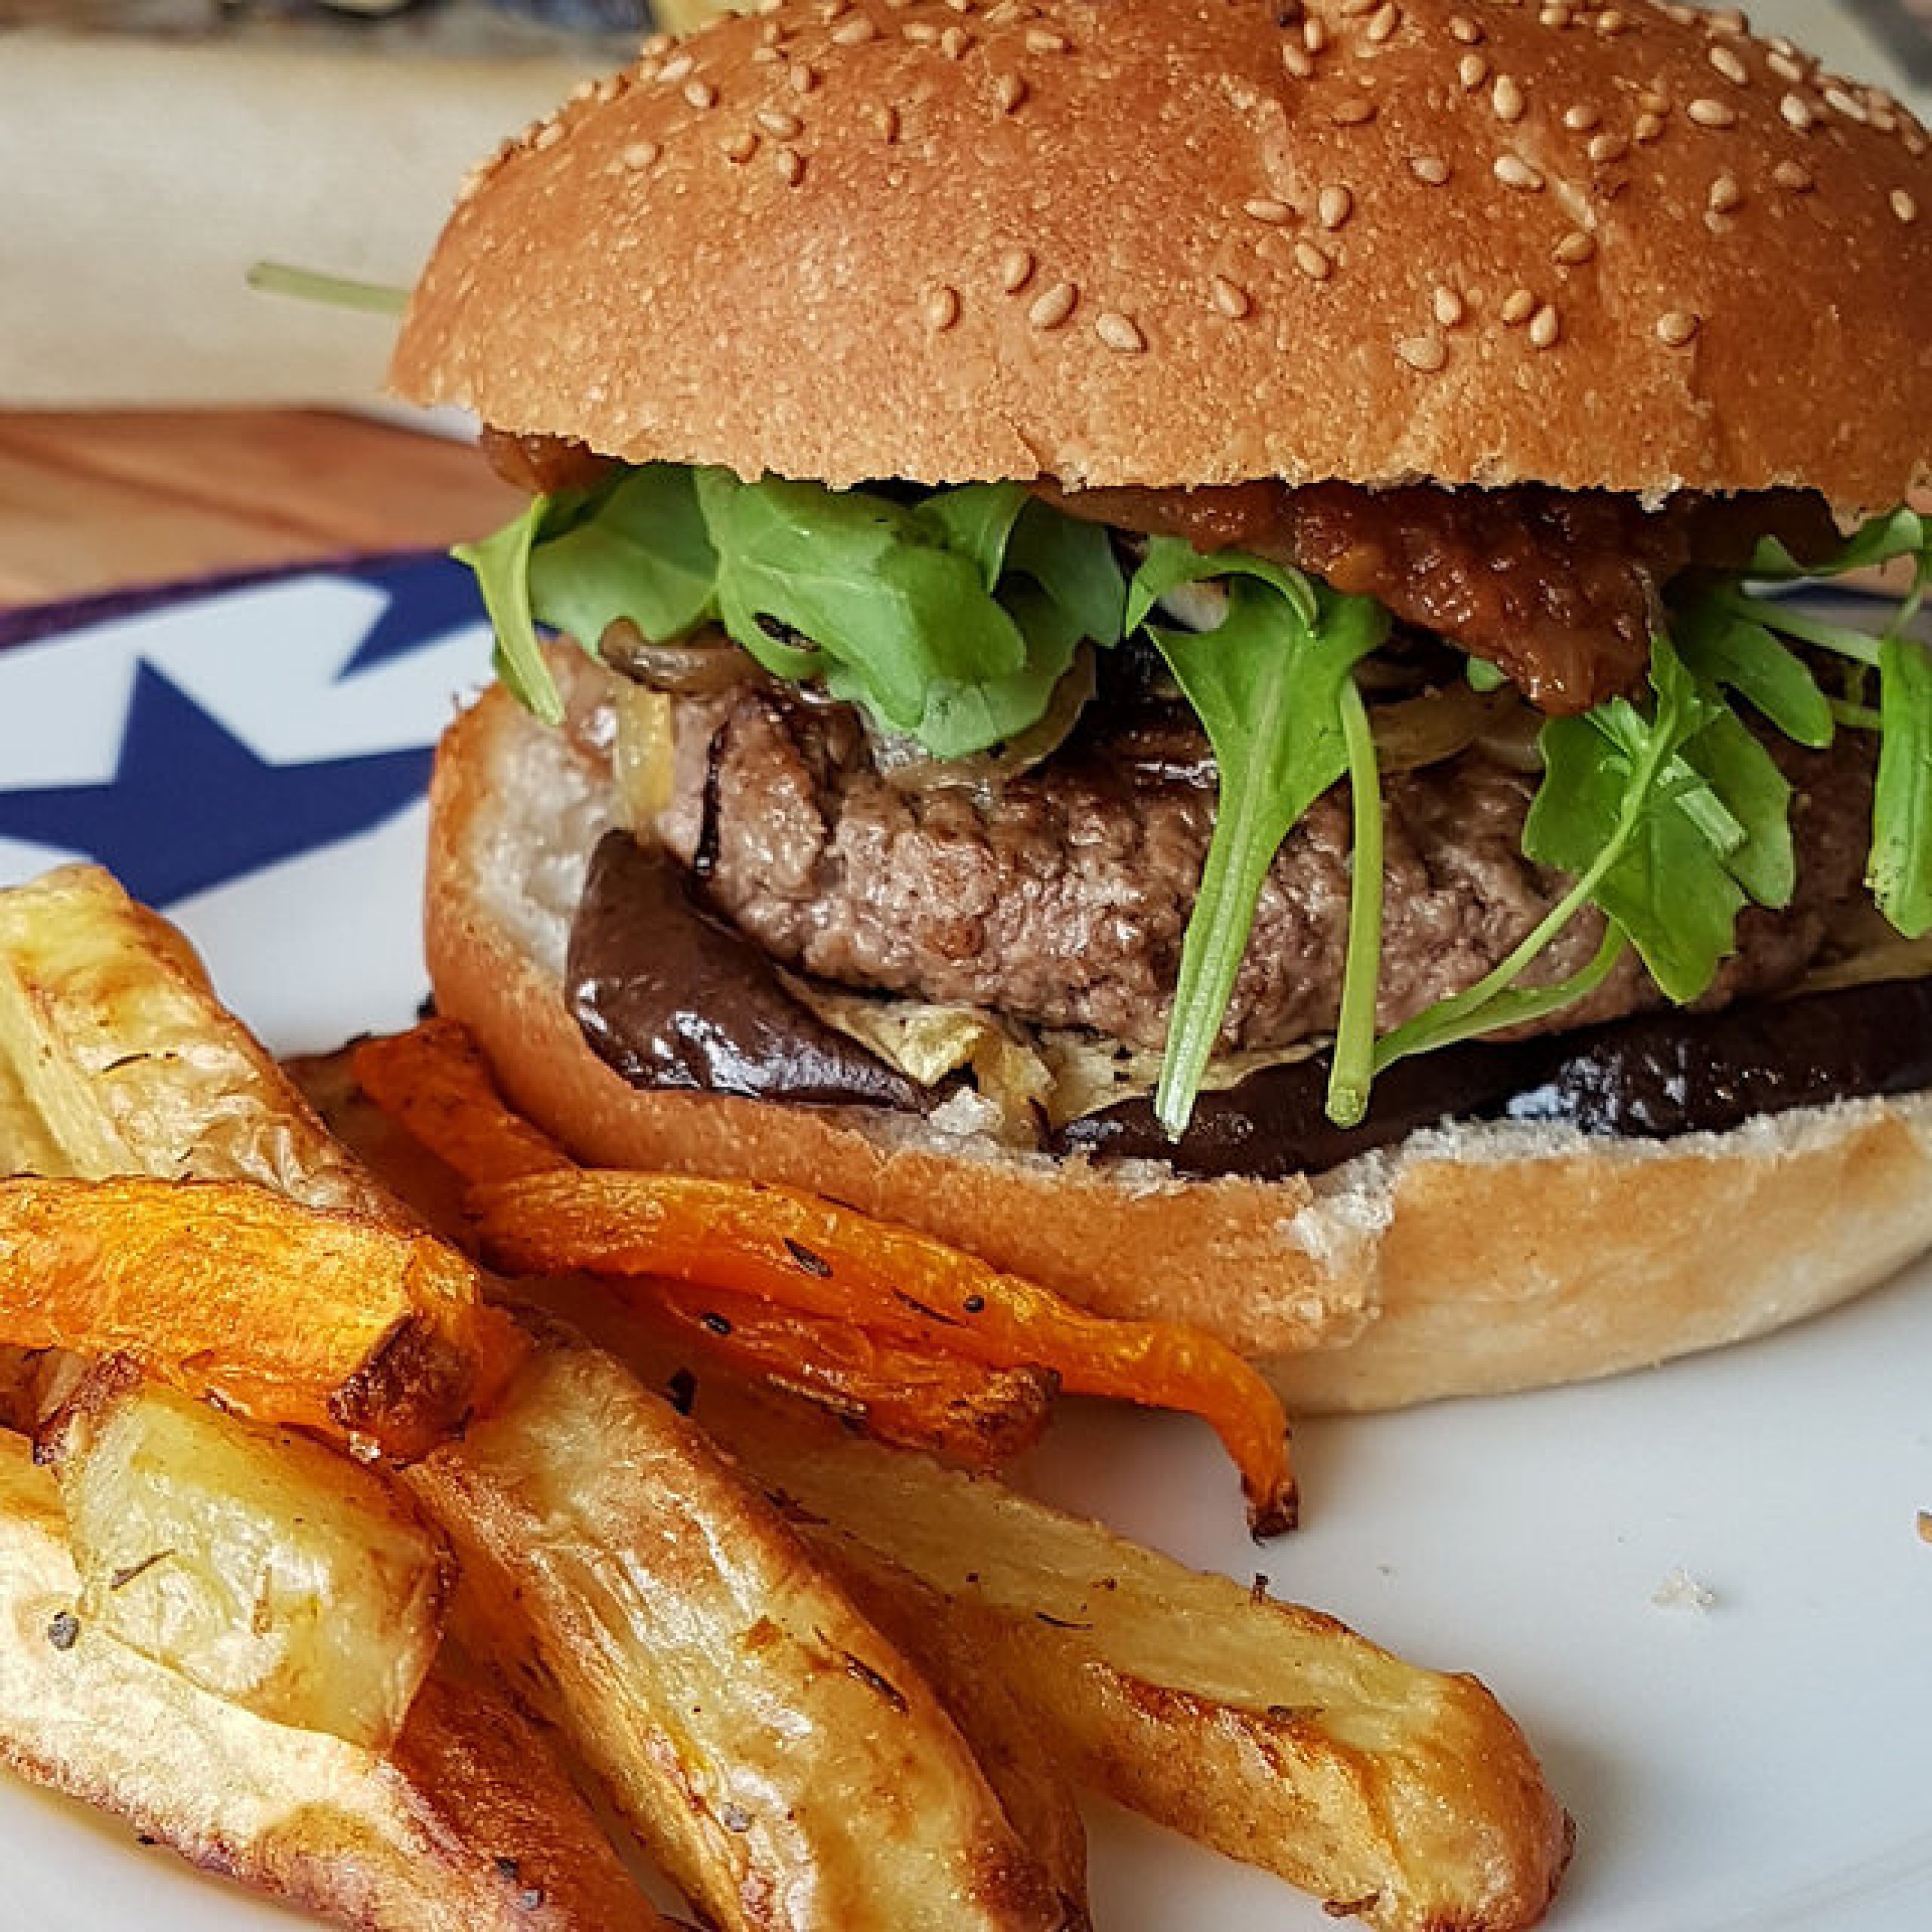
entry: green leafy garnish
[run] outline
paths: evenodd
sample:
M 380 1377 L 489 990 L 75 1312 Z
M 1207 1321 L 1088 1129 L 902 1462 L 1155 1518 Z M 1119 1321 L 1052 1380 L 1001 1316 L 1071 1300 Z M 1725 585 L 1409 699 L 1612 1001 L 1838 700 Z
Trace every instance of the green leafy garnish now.
M 262 260 L 252 263 L 244 274 L 247 286 L 258 292 L 280 295 L 333 307 L 388 316 L 400 316 L 407 304 L 410 292 L 406 288 L 320 272 L 282 262 Z
M 1893 925 L 1907 938 L 1918 938 L 1932 928 L 1932 650 L 1914 640 L 1895 634 L 1885 639 L 1880 658 L 1882 748 L 1874 792 L 1874 834 L 1869 878 L 1875 898 Z
M 1383 812 L 1372 730 L 1360 688 L 1351 677 L 1341 688 L 1341 718 L 1348 759 L 1353 833 L 1350 861 L 1350 909 L 1344 976 L 1326 1104 L 1329 1118 L 1342 1126 L 1358 1124 L 1366 1114 L 1375 1069 L 1376 998 L 1380 975 L 1384 890 Z
M 1350 762 L 1346 710 L 1354 665 L 1384 641 L 1390 620 L 1374 600 L 1327 593 L 1302 578 L 1291 595 L 1272 567 L 1240 573 L 1229 587 L 1228 616 L 1216 629 L 1202 633 L 1150 626 L 1150 634 L 1202 721 L 1215 754 L 1219 788 L 1215 823 L 1198 894 L 1187 926 L 1155 1110 L 1163 1129 L 1176 1137 L 1186 1128 L 1245 952 L 1262 884 L 1276 850 L 1311 805 L 1344 774 Z M 1166 588 L 1186 579 L 1168 574 L 1175 560 L 1153 548 L 1129 595 L 1129 615 L 1152 608 L 1145 572 Z
M 916 738 L 934 758 L 964 758 L 1018 735 L 1040 720 L 1083 638 L 1108 646 L 1121 638 L 1126 586 L 1106 530 L 1052 512 L 1016 484 L 974 484 L 911 500 L 770 478 L 748 484 L 723 471 L 651 464 L 624 472 L 594 492 L 538 501 L 497 536 L 456 553 L 476 569 L 499 640 L 498 669 L 506 686 L 540 716 L 554 722 L 561 708 L 537 638 L 536 622 L 571 634 L 592 651 L 611 622 L 626 619 L 654 643 L 714 621 L 774 676 L 820 681 L 832 695 L 860 704 L 882 728 Z

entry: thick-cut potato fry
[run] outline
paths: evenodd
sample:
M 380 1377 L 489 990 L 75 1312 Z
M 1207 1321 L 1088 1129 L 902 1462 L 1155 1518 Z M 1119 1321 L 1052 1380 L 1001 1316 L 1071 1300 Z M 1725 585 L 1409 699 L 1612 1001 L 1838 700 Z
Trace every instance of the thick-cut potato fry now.
M 912 1932 L 1065 1926 L 1071 1916 L 1016 1835 L 964 1742 L 932 1692 L 834 1586 L 777 1513 L 735 1477 L 694 1427 L 603 1353 L 550 1339 L 528 1365 L 498 1412 L 413 1468 L 407 1478 L 455 1540 L 464 1568 L 458 1628 L 552 1712 L 686 1891 L 730 1932 Z
M 438 1650 L 453 1568 L 446 1546 L 393 1482 L 311 1440 L 268 1431 L 141 1378 L 122 1360 L 94 1368 L 40 1437 L 37 1459 L 56 1469 L 82 1586 L 79 1609 L 84 1622 L 266 1718 L 380 1750 L 394 1742 Z
M 1477 1679 L 1426 1671 L 1390 1654 L 1324 1615 L 1258 1596 L 1226 1578 L 1202 1574 L 993 1483 L 826 1431 L 813 1433 L 714 1382 L 697 1390 L 697 1413 L 719 1439 L 793 1505 L 802 1533 L 841 1573 L 890 1592 L 904 1570 L 944 1600 L 958 1643 L 978 1652 L 1026 1708 L 1060 1760 L 1123 1802 L 1234 1858 L 1264 1867 L 1386 1932 L 1434 1932 L 1448 1925 L 1502 1932 L 1538 1922 L 1552 1898 L 1568 1856 L 1570 1828 L 1520 1732 Z
M 120 1353 L 196 1394 L 206 1390 L 257 1419 L 371 1442 L 394 1457 L 416 1456 L 459 1427 L 473 1408 L 494 1394 L 524 1348 L 514 1324 L 481 1302 L 475 1270 L 437 1240 L 345 1212 L 309 1208 L 248 1182 L 167 1183 L 142 1177 L 96 1181 L 19 1177 L 0 1180 L 0 1338 L 26 1348 L 57 1347 L 97 1358 Z
M 193 950 L 176 928 L 131 899 L 105 871 L 76 865 L 0 893 L 0 1170 L 92 1178 L 143 1173 L 166 1179 L 252 1180 L 310 1205 L 400 1217 L 404 1210 L 365 1168 L 333 1141 L 270 1056 L 220 1005 Z
M 926 1450 L 972 1468 L 992 1468 L 1007 1464 L 1040 1440 L 1058 1382 L 1051 1371 L 1029 1367 L 994 1369 L 839 1322 L 806 1316 L 749 1297 L 649 1280 L 629 1283 L 639 1312 L 682 1339 L 700 1360 L 724 1364 L 739 1376 L 803 1400 L 851 1424 L 876 1441 Z
M 650 1932 L 665 1924 L 629 1879 L 541 1733 L 500 1696 L 437 1670 L 430 1675 L 392 1754 L 379 1757 L 335 1738 L 267 1723 L 91 1628 L 74 1611 L 79 1582 L 65 1544 L 61 1501 L 50 1475 L 33 1467 L 24 1442 L 0 1436 L 0 1760 L 27 1777 L 111 1810 L 194 1862 L 364 1932 Z
M 1035 1284 L 1006 1274 L 916 1231 L 874 1220 L 828 1200 L 789 1189 L 676 1175 L 610 1171 L 555 1171 L 476 1186 L 470 1198 L 484 1253 L 512 1270 L 548 1274 L 581 1270 L 616 1277 L 664 1274 L 713 1288 L 735 1291 L 997 1366 L 1049 1366 L 1067 1390 L 1198 1413 L 1219 1432 L 1239 1468 L 1256 1535 L 1292 1527 L 1296 1505 L 1286 1424 L 1278 1400 L 1252 1367 L 1214 1337 L 1177 1324 L 1095 1317 Z

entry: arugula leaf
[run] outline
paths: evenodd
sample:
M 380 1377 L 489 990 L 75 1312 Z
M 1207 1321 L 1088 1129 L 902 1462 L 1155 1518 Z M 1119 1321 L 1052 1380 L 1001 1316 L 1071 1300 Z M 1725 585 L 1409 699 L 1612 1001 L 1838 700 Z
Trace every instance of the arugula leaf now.
M 1313 802 L 1341 777 L 1349 764 L 1343 698 L 1354 666 L 1384 641 L 1390 622 L 1385 610 L 1369 598 L 1317 595 L 1312 622 L 1276 584 L 1250 574 L 1232 585 L 1226 620 L 1210 633 L 1150 626 L 1148 632 L 1202 720 L 1215 754 L 1220 781 L 1216 815 L 1198 894 L 1186 928 L 1155 1112 L 1171 1137 L 1184 1132 L 1246 947 L 1262 886 L 1276 850 Z M 1129 612 L 1151 603 L 1137 574 Z
M 1908 938 L 1917 938 L 1932 928 L 1932 648 L 1896 634 L 1884 640 L 1880 660 L 1880 714 L 1883 734 L 1874 794 L 1874 837 L 1870 863 L 1870 880 L 1877 904 L 1895 928 Z
M 1119 644 L 1129 628 L 1126 618 L 1126 584 L 1106 526 L 1058 512 L 1046 503 L 1033 499 L 1022 509 L 1004 560 L 1009 572 L 1032 579 L 1076 626 L 1082 636 L 1105 648 Z
M 1732 712 L 1719 709 L 1682 754 L 1724 808 L 1739 835 L 1721 853 L 1726 868 L 1751 899 L 1764 906 L 1780 909 L 1790 904 L 1796 886 L 1796 855 L 1791 825 L 1792 787 L 1766 747 Z
M 692 471 L 662 464 L 629 470 L 579 508 L 554 518 L 529 559 L 530 608 L 539 620 L 574 638 L 593 655 L 609 623 L 628 618 L 646 638 L 658 642 L 681 635 L 713 615 L 717 563 L 697 496 Z
M 1278 592 L 1304 626 L 1313 627 L 1321 620 L 1318 595 L 1312 580 L 1300 572 L 1241 551 L 1231 550 L 1208 553 L 1198 551 L 1183 538 L 1157 536 L 1148 540 L 1146 554 L 1130 586 L 1125 620 L 1129 632 L 1141 628 L 1162 597 L 1183 584 L 1213 579 L 1244 577 L 1268 584 Z
M 1780 541 L 1768 538 L 1759 544 L 1745 574 L 1756 578 L 1778 580 L 1825 578 L 1882 565 L 1903 556 L 1924 554 L 1932 544 L 1932 522 L 1908 506 L 1902 506 L 1893 512 L 1868 521 L 1834 556 L 1809 566 L 1798 562 Z
M 974 484 L 934 493 L 914 506 L 913 516 L 932 529 L 944 546 L 970 557 L 977 566 L 984 589 L 991 593 L 1000 579 L 1014 526 L 1029 500 L 1023 486 L 1016 483 Z
M 499 679 L 515 698 L 543 722 L 554 726 L 562 722 L 563 705 L 535 630 L 530 592 L 530 567 L 532 550 L 552 509 L 553 499 L 538 495 L 519 517 L 485 540 L 455 547 L 452 555 L 473 569 L 495 635 L 492 665 Z
M 1006 677 L 1025 668 L 1026 643 L 1011 617 L 986 591 L 975 558 L 944 546 L 938 530 L 912 508 L 878 496 L 768 479 L 751 486 L 714 470 L 700 477 L 699 497 L 718 560 L 717 598 L 726 631 L 776 675 L 798 675 L 798 649 L 786 633 L 808 639 L 828 674 L 836 667 L 840 694 L 856 697 L 893 730 L 918 733 L 932 685 L 974 686 Z M 962 756 L 984 746 L 946 734 L 926 745 L 937 757 Z
M 1376 1000 L 1380 976 L 1384 871 L 1382 802 L 1372 725 L 1359 687 L 1352 676 L 1341 687 L 1341 719 L 1347 755 L 1352 818 L 1350 907 L 1343 982 L 1325 1106 L 1329 1119 L 1344 1127 L 1358 1126 L 1366 1115 L 1375 1069 Z
M 1684 662 L 1706 685 L 1725 686 L 1743 698 L 1780 731 L 1797 743 L 1818 750 L 1829 746 L 1834 734 L 1831 705 L 1809 667 L 1762 622 L 1729 606 L 1720 596 L 1699 599 L 1676 622 L 1673 632 Z

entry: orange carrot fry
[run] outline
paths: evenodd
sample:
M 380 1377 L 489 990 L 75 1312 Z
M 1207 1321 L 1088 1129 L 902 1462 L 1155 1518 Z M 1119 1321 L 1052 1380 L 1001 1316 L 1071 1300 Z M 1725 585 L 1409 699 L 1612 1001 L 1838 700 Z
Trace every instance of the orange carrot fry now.
M 1058 1381 L 1052 1371 L 1034 1367 L 997 1368 L 729 1292 L 716 1292 L 660 1280 L 640 1279 L 628 1285 L 638 1312 L 745 1382 L 764 1384 L 833 1413 L 878 1442 L 926 1451 L 970 1468 L 1003 1467 L 1039 1441 Z
M 484 1184 L 573 1166 L 568 1156 L 533 1124 L 512 1111 L 499 1095 L 486 1062 L 466 1030 L 454 1021 L 429 1019 L 405 1033 L 362 1041 L 352 1051 L 354 1077 L 368 1096 L 413 1138 L 467 1180 Z
M 129 1178 L 98 1181 L 22 1178 L 0 1180 L 0 1342 L 99 1357 L 119 1354 L 192 1394 L 212 1394 L 260 1420 L 373 1441 L 384 1454 L 405 1460 L 425 1453 L 502 1387 L 525 1345 L 507 1316 L 481 1304 L 476 1270 L 443 1244 L 354 1214 L 308 1208 L 251 1184 Z
M 1053 1369 L 1067 1390 L 1197 1413 L 1219 1432 L 1240 1472 L 1252 1528 L 1258 1536 L 1292 1526 L 1296 1499 L 1286 1420 L 1277 1400 L 1252 1367 L 1214 1337 L 1177 1324 L 1102 1318 L 914 1230 L 880 1222 L 801 1191 L 674 1175 L 600 1171 L 538 1173 L 472 1190 L 471 1203 L 484 1250 L 508 1269 L 543 1274 L 580 1269 L 608 1276 L 668 1275 L 713 1289 L 732 1290 L 1001 1367 L 1033 1364 Z

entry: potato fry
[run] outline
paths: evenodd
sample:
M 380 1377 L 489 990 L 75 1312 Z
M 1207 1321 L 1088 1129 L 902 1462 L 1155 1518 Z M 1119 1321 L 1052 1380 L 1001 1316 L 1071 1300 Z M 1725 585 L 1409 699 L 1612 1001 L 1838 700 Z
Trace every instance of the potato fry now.
M 36 1459 L 56 1471 L 82 1585 L 79 1610 L 85 1622 L 267 1719 L 380 1750 L 394 1742 L 439 1648 L 454 1567 L 446 1546 L 392 1482 L 310 1440 L 269 1432 L 141 1378 L 124 1359 L 93 1369 L 40 1437 Z
M 304 1207 L 250 1182 L 170 1183 L 142 1177 L 96 1181 L 18 1177 L 0 1181 L 0 1336 L 19 1346 L 62 1348 L 95 1358 L 122 1354 L 196 1394 L 206 1390 L 256 1419 L 372 1442 L 398 1459 L 422 1454 L 499 1390 L 524 1345 L 512 1323 L 481 1302 L 475 1270 L 438 1240 L 355 1215 Z
M 64 1538 L 62 1503 L 50 1475 L 33 1467 L 24 1442 L 0 1436 L 0 1760 L 28 1778 L 110 1810 L 194 1863 L 366 1932 L 652 1932 L 666 1924 L 634 1887 L 541 1733 L 500 1696 L 461 1682 L 440 1666 L 427 1682 L 394 1751 L 380 1757 L 334 1738 L 267 1723 L 89 1628 L 74 1610 L 80 1583 Z
M 602 1352 L 549 1339 L 497 1412 L 410 1471 L 407 1479 L 452 1536 L 464 1568 L 458 1626 L 542 1707 L 551 1709 L 682 1887 L 731 1932 L 922 1932 L 922 1928 L 1061 1928 L 1070 1920 L 1047 1876 L 1018 1838 L 963 1740 L 929 1689 L 833 1586 L 776 1512 L 738 1480 L 694 1427 Z
M 130 1174 L 254 1180 L 311 1206 L 404 1218 L 400 1204 L 331 1137 L 267 1052 L 221 1008 L 193 950 L 174 926 L 134 901 L 100 868 L 75 865 L 0 893 L 0 1170 L 98 1178 Z
M 793 1505 L 803 1535 L 842 1574 L 890 1592 L 905 1570 L 944 1603 L 958 1642 L 1006 1682 L 1063 1761 L 1114 1798 L 1161 1822 L 1359 1914 L 1377 1932 L 1430 1932 L 1444 1925 L 1525 1928 L 1543 1916 L 1568 1860 L 1570 1827 L 1518 1729 L 1478 1680 L 1411 1666 L 1320 1613 L 1261 1597 L 1224 1577 L 1202 1574 L 994 1484 L 824 1431 L 814 1436 L 714 1382 L 699 1385 L 697 1413 L 722 1442 Z
M 874 1220 L 829 1201 L 793 1190 L 671 1174 L 560 1170 L 477 1186 L 470 1198 L 484 1253 L 514 1272 L 554 1274 L 580 1270 L 618 1278 L 658 1274 L 768 1299 L 779 1305 L 1000 1367 L 1049 1366 L 1067 1390 L 1197 1413 L 1216 1429 L 1240 1471 L 1254 1533 L 1265 1536 L 1293 1526 L 1296 1503 L 1286 1423 L 1278 1400 L 1252 1367 L 1214 1337 L 1175 1324 L 1103 1318 L 916 1231 Z

